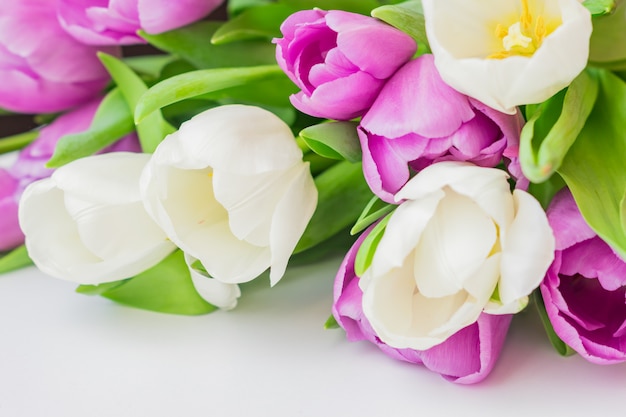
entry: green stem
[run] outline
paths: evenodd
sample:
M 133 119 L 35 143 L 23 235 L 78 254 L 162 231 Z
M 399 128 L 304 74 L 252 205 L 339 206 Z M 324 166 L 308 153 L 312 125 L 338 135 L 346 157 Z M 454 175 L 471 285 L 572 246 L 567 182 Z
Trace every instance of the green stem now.
M 37 138 L 39 134 L 39 130 L 32 130 L 30 131 L 3 138 L 0 138 L 0 154 L 9 152 L 21 149 L 33 141 Z

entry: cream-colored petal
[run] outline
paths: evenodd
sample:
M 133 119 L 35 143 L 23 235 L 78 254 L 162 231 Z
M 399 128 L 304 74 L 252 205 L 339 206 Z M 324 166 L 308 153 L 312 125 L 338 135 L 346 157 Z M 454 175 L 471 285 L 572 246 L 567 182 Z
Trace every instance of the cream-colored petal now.
M 209 303 L 224 310 L 229 310 L 235 308 L 237 304 L 237 300 L 241 295 L 240 287 L 236 284 L 230 284 L 224 283 L 213 278 L 193 267 L 194 262 L 198 260 L 186 253 L 184 257 L 189 270 L 192 281 L 196 290 L 201 297 Z
M 521 190 L 515 190 L 513 195 L 515 203 L 515 218 L 501 242 L 502 246 L 501 275 L 499 286 L 500 301 L 505 305 L 529 295 L 541 282 L 554 258 L 555 240 L 544 211 L 538 201 L 529 194 Z
M 414 271 L 416 283 L 420 293 L 426 297 L 432 298 L 449 296 L 457 293 L 463 289 L 466 281 L 481 267 L 488 257 L 498 238 L 496 228 L 493 222 L 477 204 L 467 197 L 448 189 L 445 196 L 440 202 L 436 212 L 427 225 L 415 250 L 415 264 Z

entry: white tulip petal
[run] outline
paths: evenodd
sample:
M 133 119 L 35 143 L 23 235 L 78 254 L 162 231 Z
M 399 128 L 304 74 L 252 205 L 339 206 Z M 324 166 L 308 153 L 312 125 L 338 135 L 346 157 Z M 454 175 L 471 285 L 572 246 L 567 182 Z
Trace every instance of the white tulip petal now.
M 521 311 L 527 306 L 529 301 L 529 297 L 524 297 L 515 300 L 508 304 L 503 304 L 499 302 L 492 301 L 488 302 L 483 311 L 488 314 L 495 315 L 515 314 Z
M 387 225 L 383 236 L 376 250 L 371 267 L 375 276 L 383 275 L 392 269 L 400 267 L 404 264 L 407 257 L 414 249 L 421 238 L 423 231 L 434 214 L 440 201 L 446 195 L 443 191 L 437 190 L 418 200 L 405 202 L 396 208 Z M 366 284 L 368 280 L 362 280 L 361 286 Z
M 554 258 L 555 242 L 552 230 L 549 225 L 544 211 L 537 200 L 525 191 L 515 190 L 513 194 L 516 214 L 514 220 L 510 226 L 505 239 L 502 240 L 502 253 L 501 276 L 499 286 L 500 301 L 505 305 L 530 294 L 540 283 L 544 277 L 547 270 Z
M 29 254 L 37 266 L 44 272 L 55 277 L 84 284 L 97 284 L 129 278 L 157 264 L 175 248 L 142 208 L 138 195 L 132 196 L 133 187 L 138 194 L 138 186 L 125 185 L 126 198 L 114 199 L 116 204 L 108 206 L 103 203 L 102 195 L 97 195 L 97 202 L 82 200 L 86 198 L 96 197 L 89 182 L 81 183 L 67 175 L 67 170 L 80 178 L 81 172 L 76 167 L 85 167 L 89 173 L 81 178 L 85 180 L 99 170 L 106 172 L 105 166 L 109 163 L 109 170 L 115 170 L 119 158 L 98 155 L 74 162 L 58 169 L 52 177 L 32 184 L 24 192 L 20 206 L 20 223 L 26 236 L 26 244 Z M 107 177 L 109 181 L 98 179 L 98 183 L 108 190 L 115 189 L 115 182 L 126 183 L 138 183 L 138 169 L 122 169 L 119 170 L 135 177 L 112 175 Z M 69 184 L 73 195 L 68 197 L 65 191 L 58 186 L 57 178 L 62 178 L 63 185 Z M 137 161 L 144 158 L 123 158 L 127 161 Z M 129 204 L 117 204 L 124 199 Z
M 201 168 L 210 166 L 217 170 L 223 170 L 243 174 L 257 174 L 265 172 L 285 169 L 302 160 L 302 153 L 296 143 L 289 127 L 273 113 L 257 107 L 241 105 L 229 105 L 217 107 L 199 114 L 181 125 L 180 131 L 184 131 L 185 140 L 178 141 L 184 157 L 178 161 L 186 165 L 176 165 L 181 168 Z
M 257 277 L 269 267 L 271 262 L 271 252 L 269 247 L 259 247 L 240 240 L 232 235 L 227 221 L 209 226 L 196 229 L 188 233 L 178 246 L 185 252 L 200 260 L 209 274 L 219 280 L 226 283 L 240 283 L 247 282 Z
M 235 308 L 237 304 L 237 300 L 241 295 L 240 287 L 236 284 L 229 284 L 221 282 L 204 274 L 193 267 L 193 263 L 198 260 L 187 254 L 184 255 L 185 261 L 189 269 L 191 278 L 194 286 L 199 295 L 207 302 L 215 306 L 224 310 L 229 310 Z
M 441 200 L 435 214 L 429 221 L 415 250 L 415 259 L 414 274 L 418 289 L 423 296 L 433 298 L 444 297 L 452 295 L 463 289 L 465 281 L 470 278 L 485 262 L 497 241 L 497 231 L 493 222 L 477 204 L 467 197 L 458 194 L 452 190 L 448 190 L 445 197 Z
M 502 59 L 487 59 L 490 55 L 502 50 L 503 46 L 493 32 L 498 22 L 505 28 L 519 20 L 521 13 L 521 2 L 517 0 L 487 0 L 478 2 L 424 0 L 423 5 L 426 21 L 426 29 L 431 49 L 435 57 L 435 63 L 443 79 L 455 89 L 505 113 L 514 114 L 518 105 L 542 102 L 569 84 L 586 66 L 589 50 L 588 46 L 592 28 L 589 11 L 576 0 L 548 0 L 531 2 L 531 16 L 540 16 L 553 24 L 561 23 L 555 30 L 542 40 L 537 50 L 530 56 L 512 56 Z
M 318 193 L 310 173 L 308 163 L 299 165 L 288 175 L 292 177 L 291 183 L 278 203 L 273 215 L 270 236 L 271 261 L 270 284 L 274 286 L 284 274 L 288 261 L 316 208 Z
M 216 200 L 224 207 L 228 214 L 229 222 L 232 232 L 237 238 L 258 246 L 269 246 L 270 240 L 271 218 L 278 202 L 292 181 L 292 173 L 303 164 L 294 165 L 289 171 L 270 172 L 254 175 L 238 175 L 230 172 L 214 171 L 213 182 Z
M 140 201 L 139 184 L 137 180 L 150 158 L 150 154 L 123 152 L 114 152 L 76 160 L 55 171 L 52 176 L 58 187 L 69 193 L 79 196 L 85 200 L 105 204 L 123 204 Z

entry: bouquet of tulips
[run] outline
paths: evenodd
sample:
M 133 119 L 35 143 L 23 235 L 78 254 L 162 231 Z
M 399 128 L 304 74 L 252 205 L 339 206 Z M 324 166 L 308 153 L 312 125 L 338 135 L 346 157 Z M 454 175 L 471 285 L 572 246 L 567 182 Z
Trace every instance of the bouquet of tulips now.
M 291 264 L 316 261 L 340 251 L 344 257 L 334 282 L 332 313 L 325 327 L 343 327 L 349 340 L 368 340 L 392 358 L 422 365 L 456 383 L 476 383 L 487 376 L 495 364 L 513 316 L 529 306 L 541 316 L 549 339 L 561 355 L 577 353 L 593 363 L 607 364 L 626 361 L 626 0 L 189 0 L 181 3 L 159 0 L 18 0 L 0 5 L 0 121 L 7 123 L 27 113 L 38 127 L 0 139 L 0 272 L 34 264 L 47 275 L 76 282 L 80 293 L 100 295 L 137 308 L 188 315 L 235 308 L 245 283 L 260 277 L 275 286 Z

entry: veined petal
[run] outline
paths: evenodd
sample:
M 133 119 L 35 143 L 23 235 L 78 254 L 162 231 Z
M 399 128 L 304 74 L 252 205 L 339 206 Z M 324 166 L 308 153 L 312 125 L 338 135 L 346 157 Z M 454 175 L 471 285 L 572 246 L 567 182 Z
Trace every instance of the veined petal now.
M 237 306 L 237 300 L 241 294 L 238 284 L 228 284 L 217 280 L 207 275 L 193 267 L 193 263 L 197 261 L 197 259 L 187 254 L 184 257 L 189 270 L 192 281 L 195 288 L 198 293 L 203 299 L 211 304 L 224 310 L 230 310 Z
M 480 207 L 471 200 L 452 191 L 448 191 L 445 196 L 440 202 L 434 215 L 429 221 L 415 250 L 415 262 L 414 271 L 416 283 L 420 293 L 429 298 L 443 297 L 452 295 L 462 290 L 466 282 L 485 262 L 498 238 L 496 228 L 493 222 Z M 492 286 L 495 287 L 497 280 L 497 274 Z
M 309 164 L 298 164 L 296 171 L 290 173 L 292 180 L 282 198 L 277 205 L 272 220 L 272 226 L 270 234 L 271 265 L 270 276 L 270 284 L 275 285 L 283 275 L 287 266 L 288 261 L 296 245 L 300 239 L 316 208 L 318 193 L 309 170 Z
M 549 225 L 545 213 L 537 200 L 529 194 L 521 190 L 514 190 L 513 195 L 516 215 L 505 236 L 501 237 L 502 253 L 501 278 L 499 284 L 499 293 L 501 302 L 505 305 L 528 295 L 537 287 L 544 277 L 547 270 L 554 258 L 555 242 L 552 230 Z

